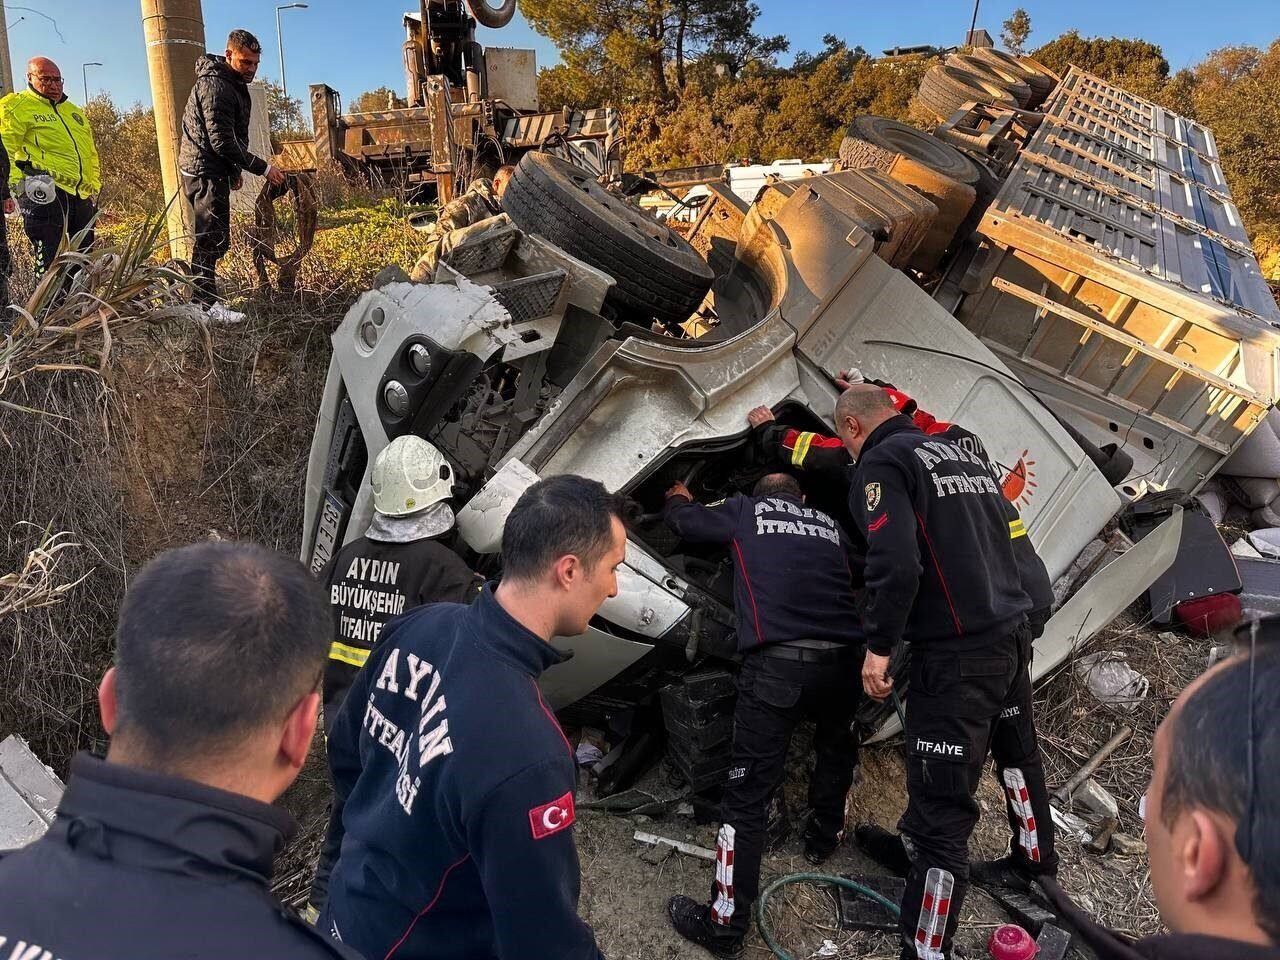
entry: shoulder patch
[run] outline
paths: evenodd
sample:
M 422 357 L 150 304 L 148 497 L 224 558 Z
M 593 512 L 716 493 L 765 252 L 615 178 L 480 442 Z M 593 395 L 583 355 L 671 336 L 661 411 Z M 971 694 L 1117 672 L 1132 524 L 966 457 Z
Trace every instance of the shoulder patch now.
M 865 497 L 866 507 L 868 511 L 874 511 L 878 506 L 881 500 L 881 485 L 878 481 L 866 484 L 864 491 Z
M 535 807 L 529 811 L 529 817 L 532 835 L 535 840 L 540 840 L 570 827 L 575 821 L 574 795 L 570 791 L 552 802 Z

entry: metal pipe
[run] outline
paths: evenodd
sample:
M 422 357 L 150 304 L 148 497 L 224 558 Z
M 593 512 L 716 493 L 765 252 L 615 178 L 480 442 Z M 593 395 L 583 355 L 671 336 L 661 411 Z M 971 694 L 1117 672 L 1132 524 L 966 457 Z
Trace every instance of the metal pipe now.
M 165 195 L 169 198 L 168 221 L 171 257 L 189 260 L 193 218 L 190 206 L 183 195 L 178 158 L 182 132 L 182 115 L 194 83 L 196 61 L 206 50 L 201 0 L 141 0 L 142 15 L 159 151 Z
M 289 3 L 275 6 L 277 29 L 278 49 L 280 68 L 280 77 L 282 96 L 286 111 L 288 109 L 287 80 L 280 14 L 282 10 L 293 9 L 304 9 L 308 7 L 308 3 L 302 2 Z M 289 121 L 292 127 L 292 120 L 290 116 Z
M 102 62 L 87 62 L 82 64 L 82 77 L 84 94 L 84 98 L 82 102 L 82 106 L 87 106 L 89 99 L 89 95 L 87 83 L 87 66 L 103 66 Z
M 1100 749 L 1058 790 L 1053 795 L 1058 802 L 1065 803 L 1076 789 L 1095 772 L 1102 763 L 1126 740 L 1133 734 L 1132 726 L 1125 725 Z
M 976 29 L 976 23 L 978 16 L 980 0 L 975 0 L 973 14 L 970 29 L 965 42 L 964 47 L 972 46 L 973 33 Z

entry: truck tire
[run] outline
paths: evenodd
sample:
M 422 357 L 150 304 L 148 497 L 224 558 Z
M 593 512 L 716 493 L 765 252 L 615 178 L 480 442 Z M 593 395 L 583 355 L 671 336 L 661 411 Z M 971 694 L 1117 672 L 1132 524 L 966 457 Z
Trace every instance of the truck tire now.
M 1018 106 L 1014 97 L 1005 89 L 972 72 L 944 65 L 934 66 L 924 75 L 915 99 L 932 115 L 942 120 L 948 119 L 968 101 L 1012 107 Z
M 976 57 L 962 54 L 953 54 L 946 59 L 946 65 L 972 73 L 1007 91 L 1013 98 L 1019 107 L 1025 107 L 1032 98 L 1032 89 L 1019 74 L 1001 64 L 983 60 Z
M 1037 60 L 1029 56 L 1022 55 L 1015 58 L 1018 62 L 1028 73 L 1028 83 L 1032 86 L 1033 91 L 1042 90 L 1041 104 L 1046 99 L 1060 81 L 1058 74 Z
M 839 151 L 840 160 L 847 167 L 855 168 L 872 166 L 889 172 L 898 155 L 907 157 L 946 177 L 977 188 L 982 176 L 974 162 L 949 144 L 915 127 L 884 117 L 873 115 L 860 115 L 851 122 Z
M 505 211 L 520 229 L 540 235 L 567 253 L 609 274 L 617 281 L 606 299 L 619 307 L 670 323 L 685 322 L 700 304 L 715 277 L 711 268 L 682 237 L 623 199 L 607 192 L 591 173 L 543 152 L 531 152 L 521 159 L 501 201 Z
M 1055 85 L 1056 80 L 1045 72 L 1047 68 L 1036 68 L 1022 61 L 1025 59 L 1034 64 L 1029 58 L 1020 58 L 1001 50 L 987 47 L 973 49 L 971 56 L 975 59 L 1003 72 L 1007 72 L 1026 83 L 1032 93 L 1025 108 L 1034 109 L 1042 104 Z

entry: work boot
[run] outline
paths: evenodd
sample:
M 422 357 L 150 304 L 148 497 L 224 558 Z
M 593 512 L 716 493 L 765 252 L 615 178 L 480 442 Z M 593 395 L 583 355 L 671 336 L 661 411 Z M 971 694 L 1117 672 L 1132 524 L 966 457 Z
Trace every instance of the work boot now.
M 1003 887 L 1022 892 L 1027 892 L 1037 877 L 1031 873 L 1016 859 L 1011 854 L 994 860 L 971 862 L 970 867 L 970 883 L 986 887 Z
M 911 870 L 911 864 L 901 836 L 874 824 L 859 824 L 854 831 L 855 840 L 860 849 L 872 859 L 890 871 L 893 875 L 905 878 Z
M 843 837 L 843 831 L 837 831 L 833 836 L 820 830 L 812 815 L 807 822 L 803 837 L 804 841 L 804 855 L 806 860 L 815 866 L 823 864 L 833 854 Z
M 711 922 L 709 906 L 684 895 L 671 897 L 667 904 L 667 914 L 674 929 L 684 938 L 704 948 L 714 956 L 723 960 L 735 960 L 744 954 L 744 937 L 719 934 L 715 932 L 715 925 Z

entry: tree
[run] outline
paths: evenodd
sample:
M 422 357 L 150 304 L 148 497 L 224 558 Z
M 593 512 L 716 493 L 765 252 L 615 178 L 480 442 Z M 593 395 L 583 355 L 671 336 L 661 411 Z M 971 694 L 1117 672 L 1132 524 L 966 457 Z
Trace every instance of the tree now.
M 273 81 L 264 79 L 263 83 L 266 89 L 267 108 L 273 149 L 278 150 L 281 141 L 295 139 L 307 139 L 312 136 L 303 119 L 300 99 L 291 96 L 286 97 L 281 86 Z
M 1026 41 L 1032 31 L 1031 20 L 1029 15 L 1025 9 L 1020 7 L 1015 9 L 1009 18 L 1003 22 L 1002 27 L 1001 39 L 1006 49 L 1019 56 L 1024 53 Z
M 739 68 L 751 56 L 772 56 L 787 48 L 784 37 L 757 37 L 753 27 L 761 11 L 749 0 L 590 0 L 525 0 L 521 8 L 530 25 L 556 43 L 565 61 L 601 67 L 614 92 L 606 99 L 617 103 L 630 96 L 653 97 L 668 104 L 688 85 L 688 64 L 706 54 L 718 55 Z
M 100 204 L 106 216 L 139 216 L 157 212 L 164 208 L 164 194 L 153 110 L 136 104 L 127 110 L 119 109 L 106 93 L 91 98 L 85 106 L 85 114 L 93 131 L 103 173 L 103 187 Z
M 1169 76 L 1169 65 L 1159 46 L 1141 40 L 1121 38 L 1084 38 L 1074 29 L 1035 50 L 1032 56 L 1060 74 L 1073 64 L 1118 85 L 1141 97 L 1151 99 L 1159 95 Z
M 349 104 L 349 111 L 355 113 L 366 113 L 406 107 L 406 101 L 399 97 L 394 90 L 385 86 L 382 86 L 360 94 Z

